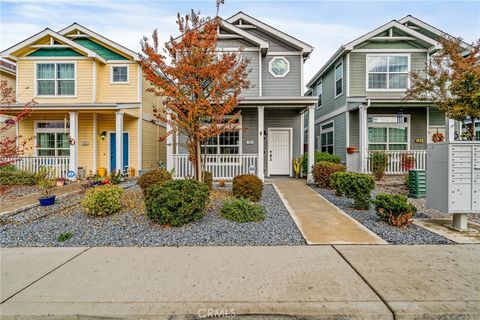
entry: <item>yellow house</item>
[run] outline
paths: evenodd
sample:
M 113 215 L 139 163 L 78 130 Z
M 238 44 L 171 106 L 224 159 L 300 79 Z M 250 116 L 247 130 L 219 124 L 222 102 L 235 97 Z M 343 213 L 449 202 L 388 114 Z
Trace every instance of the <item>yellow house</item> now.
M 7 86 L 14 89 L 16 85 L 16 69 L 15 65 L 4 60 L 0 60 L 0 81 L 7 83 Z M 4 131 L 0 132 L 0 139 L 4 140 L 6 138 L 14 138 L 16 134 L 15 127 L 10 127 L 9 129 Z M 10 117 L 6 116 L 3 111 L 0 117 L 0 123 L 7 122 Z M 5 126 L 1 128 L 6 128 Z
M 75 177 L 97 172 L 99 168 L 104 168 L 109 172 L 134 168 L 136 172 L 157 167 L 160 160 L 165 162 L 165 144 L 158 140 L 165 132 L 165 125 L 154 116 L 154 110 L 159 108 L 161 103 L 159 98 L 146 91 L 147 83 L 142 74 L 139 56 L 134 52 L 76 23 L 75 23 L 57 32 L 48 28 L 17 44 L 3 51 L 1 57 L 16 63 L 16 76 L 15 89 L 17 97 L 17 104 L 11 107 L 11 113 L 21 109 L 26 102 L 35 99 L 32 116 L 19 123 L 17 130 L 20 139 L 29 139 L 27 154 L 16 164 L 24 169 L 35 170 L 41 165 L 56 166 L 58 175 Z

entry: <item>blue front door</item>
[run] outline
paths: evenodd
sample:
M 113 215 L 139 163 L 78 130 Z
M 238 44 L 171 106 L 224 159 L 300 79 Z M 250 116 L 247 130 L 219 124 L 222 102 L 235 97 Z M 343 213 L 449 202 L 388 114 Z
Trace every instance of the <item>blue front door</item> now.
M 116 165 L 116 159 L 117 155 L 116 150 L 116 134 L 114 133 L 110 133 L 110 171 L 113 172 L 117 170 Z M 124 165 L 123 171 L 124 169 L 129 167 L 129 137 L 128 133 L 124 133 L 123 136 L 123 167 Z

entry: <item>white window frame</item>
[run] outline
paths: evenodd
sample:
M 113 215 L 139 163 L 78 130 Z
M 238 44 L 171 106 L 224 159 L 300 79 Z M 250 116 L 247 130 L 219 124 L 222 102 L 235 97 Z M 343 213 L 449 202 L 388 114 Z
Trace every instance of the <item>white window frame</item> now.
M 323 79 L 320 79 L 320 80 L 317 86 L 317 104 L 316 109 L 318 110 L 322 108 L 323 106 Z M 321 103 L 319 103 L 319 100 L 321 94 L 322 96 Z M 320 90 L 320 94 L 319 92 Z
M 367 114 L 367 134 L 366 132 L 367 139 L 367 149 L 370 150 L 369 147 L 370 144 L 385 144 L 387 148 L 386 150 L 375 150 L 378 151 L 411 151 L 411 114 L 404 114 L 403 116 L 407 118 L 407 124 L 406 126 L 399 123 L 369 123 L 368 120 L 369 117 L 396 117 L 396 114 Z M 369 136 L 368 129 L 371 127 L 375 127 L 379 128 L 390 127 L 394 128 L 405 127 L 407 128 L 407 148 L 404 150 L 390 150 L 389 147 L 390 144 L 405 144 L 403 143 L 394 142 L 390 143 L 389 140 L 389 134 L 387 129 L 387 141 L 384 143 L 372 142 L 369 140 Z
M 70 130 L 69 127 L 65 128 L 65 122 L 64 120 L 34 120 L 34 150 L 35 156 L 39 156 L 38 153 L 38 149 L 52 149 L 50 148 L 38 148 L 37 134 L 40 133 L 55 133 L 55 146 L 56 147 L 51 150 L 55 150 L 55 154 L 57 154 L 57 149 L 68 149 L 66 148 L 57 148 L 57 141 L 56 134 L 59 133 L 64 133 L 69 134 Z M 38 128 L 38 123 L 62 123 L 64 126 L 63 128 Z M 41 156 L 44 157 L 61 157 L 57 155 L 53 156 Z M 67 125 L 69 125 L 69 122 L 67 122 Z M 64 157 L 69 157 L 67 156 L 61 156 Z
M 334 69 L 334 95 L 335 99 L 343 95 L 344 91 L 344 68 L 343 61 L 338 62 L 340 63 L 335 64 Z M 336 84 L 338 80 L 342 79 L 342 89 L 341 93 L 337 95 L 336 88 Z M 338 67 L 342 66 L 342 77 L 337 79 L 337 75 L 336 71 Z
M 282 78 L 286 76 L 290 71 L 290 64 L 288 60 L 283 56 L 275 56 L 271 58 L 269 62 L 269 72 L 273 77 L 278 78 Z M 276 75 L 272 70 L 272 66 L 274 61 L 278 59 L 281 59 L 285 61 L 287 66 L 287 69 L 285 73 L 281 75 Z
M 366 72 L 365 79 L 366 79 L 365 88 L 367 92 L 383 91 L 398 92 L 403 92 L 410 88 L 410 77 L 409 75 L 411 71 L 411 54 L 401 53 L 389 53 L 375 54 L 366 54 L 365 65 L 365 74 Z M 384 89 L 380 88 L 369 88 L 369 78 L 368 63 L 370 57 L 387 57 L 387 72 L 373 72 L 371 73 L 387 74 L 387 88 Z M 389 69 L 389 58 L 394 56 L 407 57 L 407 72 L 390 72 Z M 407 88 L 391 89 L 389 87 L 389 74 L 402 74 L 407 73 Z
M 115 65 L 110 65 L 110 84 L 129 84 L 130 78 L 129 74 L 130 70 L 130 69 L 128 64 L 113 64 Z M 113 68 L 116 67 L 126 67 L 127 69 L 127 81 L 114 81 L 113 78 Z
M 78 80 L 77 73 L 77 61 L 69 61 L 44 60 L 35 62 L 34 77 L 34 97 L 37 98 L 73 98 L 77 97 L 77 78 Z M 55 79 L 37 79 L 37 64 L 55 64 Z M 57 79 L 57 64 L 74 64 L 74 79 Z M 74 95 L 57 95 L 57 80 L 74 80 Z M 54 80 L 55 84 L 54 95 L 38 95 L 38 80 Z
M 326 147 L 330 146 L 332 146 L 333 152 L 332 154 L 335 154 L 335 125 L 334 120 L 332 120 L 320 124 L 319 143 L 319 151 L 323 153 L 322 149 L 323 145 L 322 144 L 322 134 L 332 132 L 333 136 L 332 139 L 332 143 L 331 145 L 329 144 L 325 145 Z M 332 124 L 332 126 L 331 127 L 324 130 L 321 128 L 323 127 L 330 124 Z
M 239 143 L 238 147 L 239 149 L 239 153 L 237 154 L 230 154 L 232 156 L 238 155 L 242 155 L 243 153 L 242 147 L 243 145 L 243 140 L 242 131 L 243 133 L 242 126 L 242 116 L 238 116 L 238 123 L 233 130 L 239 132 Z M 207 154 L 207 156 L 210 155 L 222 155 L 222 154 L 218 153 L 218 151 L 221 146 L 217 143 L 216 147 L 217 147 L 217 153 L 213 154 Z M 204 155 L 203 150 L 209 146 L 209 145 L 205 144 L 202 144 L 201 149 L 202 147 L 202 158 Z M 207 164 L 221 164 L 223 163 L 219 163 L 209 162 L 207 161 Z M 226 116 L 225 119 L 229 119 L 233 117 L 231 116 Z M 237 162 L 232 163 L 237 165 Z M 228 154 L 224 154 L 226 156 L 230 155 Z M 218 138 L 219 134 L 218 136 L 217 134 L 217 140 Z M 210 145 L 211 148 L 213 146 L 211 145 Z M 240 161 L 239 158 L 238 161 Z

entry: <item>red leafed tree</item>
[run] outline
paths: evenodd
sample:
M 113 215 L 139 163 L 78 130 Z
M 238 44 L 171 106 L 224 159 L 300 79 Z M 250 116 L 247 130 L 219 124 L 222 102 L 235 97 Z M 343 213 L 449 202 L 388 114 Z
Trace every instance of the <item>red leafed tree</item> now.
M 35 102 L 32 100 L 24 105 L 23 109 L 11 116 L 8 116 L 7 120 L 0 123 L 0 167 L 10 164 L 13 160 L 6 160 L 5 158 L 17 157 L 23 154 L 26 148 L 26 145 L 29 140 L 29 138 L 17 143 L 17 139 L 20 137 L 14 136 L 12 137 L 7 134 L 7 131 L 14 127 L 19 122 L 27 117 L 31 115 L 31 107 Z M 1 98 L 0 103 L 0 117 L 6 117 L 12 105 L 16 104 L 15 93 L 13 88 L 9 87 L 7 81 L 2 80 L 0 83 Z
M 250 83 L 247 79 L 249 60 L 241 58 L 241 52 L 219 52 L 216 46 L 221 20 L 218 16 L 214 18 L 201 18 L 199 13 L 193 11 L 183 17 L 178 14 L 177 24 L 181 37 L 171 40 L 163 49 L 159 49 L 159 41 L 157 31 L 153 31 L 152 42 L 145 36 L 142 41 L 142 67 L 146 78 L 153 87 L 148 90 L 163 98 L 163 103 L 172 117 L 168 117 L 164 112 L 156 109 L 156 116 L 162 121 L 172 126 L 172 130 L 168 131 L 163 139 L 177 131 L 187 138 L 186 146 L 189 152 L 189 156 L 194 166 L 195 180 L 202 181 L 202 145 L 208 138 L 216 136 L 224 131 L 231 130 L 237 125 L 239 113 L 235 110 L 240 100 L 241 91 L 250 87 Z M 217 9 L 221 2 L 217 2 Z

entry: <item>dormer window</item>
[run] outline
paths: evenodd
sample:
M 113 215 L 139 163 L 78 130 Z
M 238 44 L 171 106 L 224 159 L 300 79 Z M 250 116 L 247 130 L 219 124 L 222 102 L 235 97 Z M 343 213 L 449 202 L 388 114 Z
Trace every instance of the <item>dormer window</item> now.
M 75 63 L 36 63 L 36 96 L 42 97 L 69 96 L 75 96 Z
M 111 82 L 114 83 L 128 83 L 129 81 L 129 70 L 128 66 L 111 66 Z
M 269 65 L 269 71 L 273 77 L 285 77 L 288 73 L 290 71 L 290 67 L 289 62 L 285 57 L 275 57 L 270 60 Z

